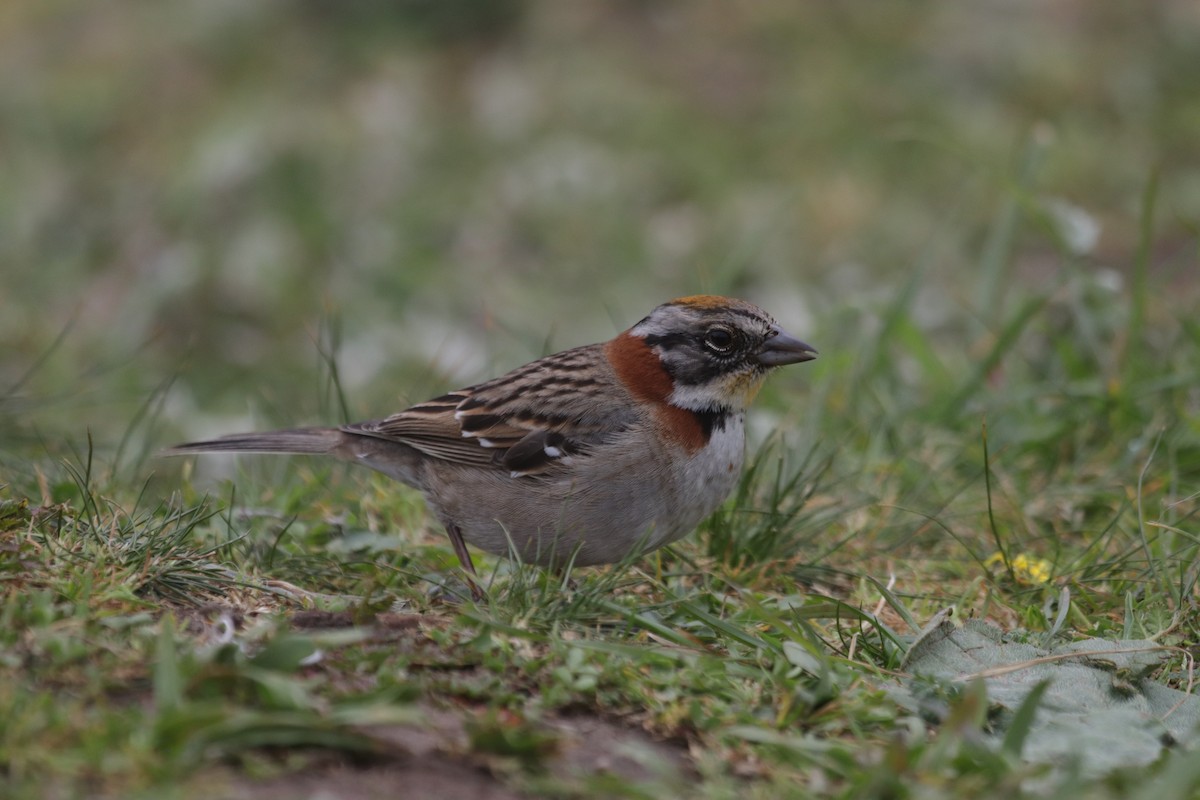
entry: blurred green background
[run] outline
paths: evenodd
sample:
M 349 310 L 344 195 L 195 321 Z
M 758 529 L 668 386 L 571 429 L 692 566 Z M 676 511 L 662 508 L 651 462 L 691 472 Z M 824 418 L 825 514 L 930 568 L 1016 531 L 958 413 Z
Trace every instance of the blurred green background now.
M 1013 630 L 1151 639 L 1177 652 L 1153 679 L 1191 690 L 1200 614 L 1200 2 L 1056 0 L 858 2 L 575 0 L 0 0 L 0 789 L 132 797 L 142 788 L 193 781 L 173 796 L 213 797 L 222 771 L 265 798 L 259 778 L 322 763 L 280 743 L 343 747 L 333 735 L 382 709 L 440 703 L 430 721 L 456 773 L 519 785 L 500 752 L 539 770 L 557 741 L 523 720 L 590 715 L 672 738 L 696 769 L 699 796 L 1006 796 L 1049 785 L 1015 758 L 1036 705 L 1023 704 L 999 754 L 980 745 L 985 696 L 971 688 L 938 735 L 876 680 L 905 667 L 902 638 L 947 605 Z M 822 355 L 772 377 L 750 416 L 751 463 L 734 498 L 689 537 L 627 569 L 580 571 L 578 589 L 502 562 L 479 560 L 493 598 L 480 606 L 453 604 L 453 552 L 412 491 L 307 459 L 153 459 L 168 444 L 219 433 L 375 418 L 562 348 L 609 338 L 667 299 L 701 291 L 755 300 Z M 323 674 L 258 660 L 215 655 L 264 640 L 257 619 L 315 606 L 367 627 L 385 609 L 414 613 L 413 638 L 332 639 Z M 1182 750 L 1152 773 L 1065 784 L 1088 796 L 1191 792 L 1196 760 Z M 247 624 L 214 655 L 193 624 L 228 606 Z M 680 796 L 687 791 L 633 787 L 595 782 L 596 795 Z M 363 792 L 365 769 L 343 772 Z
M 0 427 L 11 472 L 14 452 L 55 455 L 80 449 L 89 432 L 103 449 L 126 437 L 147 451 L 175 440 L 252 426 L 338 421 L 340 383 L 351 418 L 373 417 L 563 347 L 607 338 L 667 298 L 704 291 L 755 299 L 824 354 L 820 362 L 776 380 L 764 406 L 795 417 L 804 386 L 823 385 L 822 400 L 836 408 L 868 333 L 879 331 L 895 296 L 911 292 L 912 324 L 938 349 L 936 371 L 968 370 L 1019 290 L 1126 293 L 1139 256 L 1145 188 L 1158 175 L 1154 224 L 1144 244 L 1149 317 L 1184 317 L 1198 296 L 1196 225 L 1200 212 L 1200 6 L 1191 0 L 1139 3 L 1056 1 L 856 3 L 493 0 L 108 3 L 6 0 L 0 22 Z M 943 399 L 914 373 L 909 401 L 914 408 Z M 1053 348 L 1051 318 L 1027 348 Z M 1101 336 L 1094 354 L 1101 376 L 1111 341 Z M 911 358 L 900 338 L 888 358 Z

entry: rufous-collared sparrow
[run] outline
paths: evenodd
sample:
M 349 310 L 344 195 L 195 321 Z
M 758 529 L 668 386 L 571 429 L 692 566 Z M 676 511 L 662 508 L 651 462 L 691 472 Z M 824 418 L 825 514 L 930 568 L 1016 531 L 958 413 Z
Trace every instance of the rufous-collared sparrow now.
M 690 296 L 667 302 L 608 342 L 578 347 L 544 357 L 492 380 L 442 395 L 383 419 L 331 428 L 309 428 L 237 435 L 179 445 L 165 452 L 171 455 L 221 451 L 326 455 L 369 467 L 418 489 L 446 529 L 464 569 L 475 574 L 465 542 L 497 555 L 514 554 L 524 561 L 554 568 L 611 563 L 661 547 L 687 534 L 724 501 L 738 480 L 744 457 L 744 411 L 773 367 L 815 359 L 816 349 L 785 333 L 769 315 L 749 302 L 716 296 Z

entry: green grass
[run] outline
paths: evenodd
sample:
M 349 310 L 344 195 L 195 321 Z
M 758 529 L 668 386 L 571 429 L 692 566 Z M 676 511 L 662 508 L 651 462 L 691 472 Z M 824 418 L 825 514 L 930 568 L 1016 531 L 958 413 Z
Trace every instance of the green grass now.
M 1137 299 L 1097 287 L 1081 271 L 1047 294 L 1019 292 L 973 370 L 915 325 L 910 291 L 883 308 L 883 324 L 844 343 L 862 356 L 847 368 L 836 355 L 810 372 L 796 435 L 809 449 L 780 437 L 760 445 L 732 501 L 687 541 L 628 565 L 577 572 L 570 583 L 532 568 L 486 559 L 487 603 L 466 601 L 445 541 L 428 533 L 418 497 L 381 479 L 306 462 L 249 461 L 221 496 L 146 502 L 147 489 L 87 458 L 40 466 L 46 496 L 9 486 L 3 511 L 3 643 L 4 779 L 12 796 L 67 795 L 85 786 L 113 796 L 181 782 L 184 797 L 217 765 L 232 786 L 312 769 L 331 750 L 368 766 L 405 756 L 387 732 L 448 710 L 459 719 L 462 757 L 486 766 L 497 781 L 538 795 L 651 794 L 673 785 L 704 796 L 806 794 L 849 796 L 1010 795 L 1039 773 L 971 733 L 983 725 L 982 697 L 967 692 L 947 722 L 935 729 L 884 694 L 917 627 L 944 604 L 1035 632 L 1152 638 L 1186 648 L 1196 642 L 1196 515 L 1197 443 L 1192 396 L 1200 375 L 1185 325 L 1146 323 L 1147 342 L 1126 344 L 1124 360 L 1101 364 L 1093 345 L 1120 337 Z M 552 768 L 564 745 L 550 721 L 586 713 L 690 746 L 690 767 L 664 766 L 656 778 L 561 773 Z M 305 609 L 322 609 L 338 627 L 288 632 L 289 617 Z M 1123 796 L 1143 779 L 1132 775 L 1074 789 Z M 1195 788 L 1195 777 L 1169 759 L 1152 774 Z M 414 626 L 397 634 L 379 622 L 411 614 Z M 924 352 L 925 366 L 901 356 Z M 1027 567 L 1043 558 L 1048 575 Z
M 1024 797 L 1049 777 L 1017 756 L 1033 705 L 999 746 L 985 738 L 989 703 L 977 684 L 957 687 L 937 724 L 890 695 L 916 632 L 947 605 L 1032 638 L 1148 638 L 1177 650 L 1151 680 L 1188 690 L 1200 627 L 1200 345 L 1194 97 L 1181 80 L 1200 40 L 1184 4 L 995 20 L 949 5 L 833 10 L 764 3 L 710 17 L 697 5 L 613 7 L 592 16 L 536 1 L 444 18 L 414 3 L 331 16 L 317 7 L 246 12 L 134 9 L 115 28 L 86 13 L 19 2 L 0 27 L 14 80 L 0 96 L 10 180 L 0 182 L 0 339 L 0 796 L 215 797 L 419 794 L 447 776 L 483 790 L 553 797 Z M 479 559 L 488 601 L 471 602 L 451 550 L 415 493 L 378 476 L 304 459 L 158 460 L 159 447 L 207 432 L 375 417 L 555 349 L 611 336 L 664 298 L 703 290 L 750 297 L 821 351 L 820 360 L 776 374 L 755 406 L 749 467 L 733 497 L 690 538 L 631 563 L 559 577 L 499 559 Z M 1098 778 L 1057 775 L 1059 796 L 1187 798 L 1200 790 L 1195 757 L 1178 751 L 1147 767 Z M 1099 241 L 1084 245 L 1063 200 L 1102 226 Z

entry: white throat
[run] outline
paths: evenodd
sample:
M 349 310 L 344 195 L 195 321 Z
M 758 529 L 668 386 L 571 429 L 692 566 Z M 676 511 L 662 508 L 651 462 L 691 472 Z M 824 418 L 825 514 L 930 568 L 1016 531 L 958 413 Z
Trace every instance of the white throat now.
M 719 402 L 711 387 L 681 385 L 677 384 L 667 399 L 670 404 L 685 409 L 701 412 L 707 412 L 723 410 L 732 413 L 739 413 L 745 409 L 731 407 L 726 403 Z

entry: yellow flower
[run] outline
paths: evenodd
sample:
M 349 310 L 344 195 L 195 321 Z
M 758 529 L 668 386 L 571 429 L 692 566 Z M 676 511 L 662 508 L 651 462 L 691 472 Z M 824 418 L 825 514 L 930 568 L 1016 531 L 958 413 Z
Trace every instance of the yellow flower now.
M 1009 564 L 1013 576 L 1018 583 L 1029 585 L 1037 585 L 1049 583 L 1051 579 L 1051 563 L 1047 560 L 1034 557 L 1024 553 L 1020 553 L 1013 558 Z M 1006 564 L 1003 553 L 997 552 L 987 558 L 984 563 L 988 569 Z

